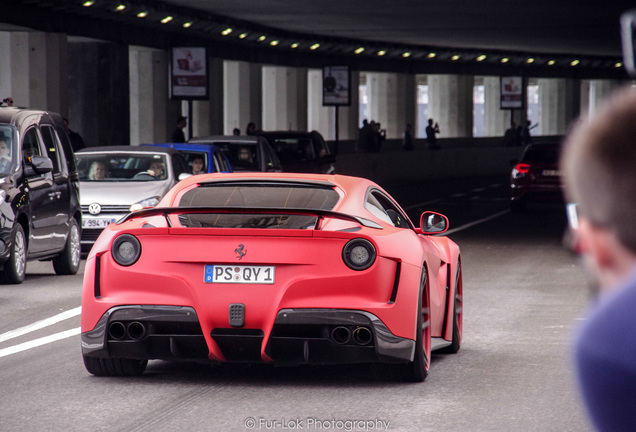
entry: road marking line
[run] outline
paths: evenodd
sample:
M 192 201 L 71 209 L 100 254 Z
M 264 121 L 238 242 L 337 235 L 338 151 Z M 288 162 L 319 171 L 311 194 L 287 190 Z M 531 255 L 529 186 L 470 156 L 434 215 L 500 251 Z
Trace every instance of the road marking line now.
M 417 208 L 434 203 L 441 201 L 441 198 L 436 198 L 438 199 L 433 199 L 429 201 L 422 202 L 404 207 L 403 208 L 404 210 L 408 210 Z
M 486 222 L 501 216 L 510 212 L 508 208 L 507 210 L 502 211 L 481 219 L 468 223 L 456 228 L 444 232 L 444 235 L 449 235 L 453 233 L 467 229 L 479 224 Z
M 5 333 L 0 336 L 0 342 L 2 342 L 43 328 L 74 317 L 81 313 L 81 306 L 80 306 L 73 309 L 66 311 L 54 316 L 28 325 Z
M 82 328 L 78 327 L 73 329 L 54 334 L 27 342 L 11 347 L 6 348 L 0 350 L 0 358 L 6 356 L 20 352 L 43 345 L 63 339 L 81 334 L 81 329 Z

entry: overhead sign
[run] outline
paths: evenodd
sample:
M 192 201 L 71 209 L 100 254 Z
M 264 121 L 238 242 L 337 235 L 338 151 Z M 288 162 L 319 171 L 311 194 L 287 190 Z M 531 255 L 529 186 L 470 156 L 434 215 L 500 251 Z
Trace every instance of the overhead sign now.
M 206 49 L 201 47 L 177 47 L 172 49 L 172 53 L 170 73 L 170 95 L 171 99 L 208 99 L 208 73 Z
M 523 77 L 513 77 L 509 76 L 507 77 L 500 77 L 500 83 L 501 87 L 500 92 L 501 97 L 500 102 L 500 109 L 523 109 L 523 96 L 524 94 Z
M 351 104 L 350 73 L 348 66 L 325 66 L 323 69 L 323 106 L 348 106 Z

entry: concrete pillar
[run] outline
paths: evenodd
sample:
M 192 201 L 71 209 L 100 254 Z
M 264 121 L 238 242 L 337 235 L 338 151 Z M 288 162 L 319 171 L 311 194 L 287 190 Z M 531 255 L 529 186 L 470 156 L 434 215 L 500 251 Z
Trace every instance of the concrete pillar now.
M 29 44 L 29 33 L 21 32 L 0 32 L 0 52 L 7 53 L 4 57 L 4 61 L 0 62 L 0 100 L 12 96 L 15 106 L 29 106 L 29 60 L 30 59 L 28 46 Z
M 351 105 L 348 107 L 339 107 L 339 125 L 340 129 L 339 134 L 339 139 L 344 140 L 358 140 L 359 122 L 359 97 L 360 75 L 359 71 L 351 71 Z
M 588 98 L 589 102 L 587 114 L 592 115 L 600 103 L 606 98 L 615 90 L 622 85 L 622 82 L 617 80 L 591 80 L 589 83 L 589 93 Z
M 472 136 L 473 89 L 474 77 L 471 75 L 429 75 L 428 80 L 429 92 L 428 117 L 433 119 L 440 124 L 440 131 L 439 138 L 464 137 L 468 137 Z
M 208 58 L 209 78 L 209 99 L 200 101 L 196 100 L 192 101 L 192 112 L 188 114 L 189 120 L 192 126 L 192 137 L 214 135 L 223 135 L 224 108 L 223 101 L 223 87 L 224 83 L 223 74 L 223 60 L 219 58 Z M 186 138 L 191 138 L 188 134 L 186 129 Z
M 0 68 L 0 100 L 11 96 L 14 101 L 14 105 L 54 111 L 66 116 L 68 111 L 68 95 L 67 38 L 66 34 L 34 32 L 0 32 L 0 44 L 1 52 L 5 53 Z
M 254 122 L 259 129 L 262 125 L 262 69 L 260 64 L 251 63 L 240 61 L 226 61 L 223 62 L 224 115 L 223 132 L 227 135 L 231 135 L 234 128 L 238 128 L 241 132 L 241 134 L 245 134 L 247 123 Z
M 313 69 L 308 72 L 308 130 L 315 130 L 321 133 L 327 141 L 335 140 L 335 106 L 322 106 L 323 84 L 322 69 Z M 351 72 L 351 102 L 350 106 L 338 106 L 338 137 L 339 141 L 357 139 L 359 103 L 359 72 Z
M 12 64 L 17 61 L 17 55 L 15 58 L 11 50 L 12 44 L 12 33 L 8 32 L 0 32 L 0 52 L 5 53 L 5 57 L 7 61 L 0 62 L 0 100 L 4 99 L 10 96 L 14 96 L 14 91 L 12 85 L 12 79 L 13 75 L 12 70 Z M 15 96 L 17 99 L 17 94 Z
M 308 71 L 308 129 L 320 132 L 326 140 L 331 140 L 335 138 L 335 106 L 322 106 L 323 84 L 323 73 L 322 69 L 312 69 Z
M 263 67 L 262 77 L 263 81 L 262 130 L 307 130 L 307 69 L 267 65 Z
M 501 88 L 499 76 L 483 76 L 484 94 L 484 136 L 488 137 L 499 136 L 503 136 L 505 132 L 511 125 L 511 111 L 514 118 L 514 111 L 518 110 L 501 110 Z M 519 124 L 517 120 L 513 118 L 516 124 Z
M 415 127 L 416 111 L 416 80 L 415 75 L 409 74 L 379 73 L 367 73 L 367 91 L 370 117 L 369 121 L 374 120 L 381 123 L 381 128 L 387 130 L 387 138 L 392 139 L 401 138 L 407 123 Z
M 566 133 L 569 125 L 573 120 L 577 118 L 580 112 L 581 100 L 581 86 L 579 80 L 565 79 L 538 79 L 539 91 L 539 126 L 530 133 L 533 135 L 561 135 Z
M 153 143 L 168 142 L 176 123 L 176 114 L 169 115 L 168 106 L 168 84 L 169 56 L 167 51 L 153 49 L 135 46 L 130 46 L 129 51 L 130 85 L 130 145 L 138 145 L 144 143 Z
M 108 145 L 128 145 L 130 141 L 130 78 L 128 46 L 123 44 L 94 42 L 76 42 L 68 44 L 69 72 L 68 76 L 69 86 L 69 120 L 75 130 L 82 135 L 87 146 Z

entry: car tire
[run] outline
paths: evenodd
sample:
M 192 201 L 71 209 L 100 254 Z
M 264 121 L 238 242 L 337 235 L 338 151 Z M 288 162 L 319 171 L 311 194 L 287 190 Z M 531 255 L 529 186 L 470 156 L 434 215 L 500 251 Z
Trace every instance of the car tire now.
M 86 370 L 90 373 L 96 376 L 138 376 L 144 373 L 147 366 L 148 360 L 142 360 L 115 358 L 104 358 L 90 357 L 84 355 L 83 359 Z
M 53 260 L 53 266 L 54 270 L 57 275 L 73 275 L 77 273 L 80 267 L 81 254 L 80 233 L 79 225 L 75 219 L 71 219 L 69 226 L 69 232 L 64 250 L 57 256 Z
M 441 353 L 450 354 L 455 354 L 460 350 L 463 330 L 463 281 L 461 265 L 462 264 L 458 263 L 458 270 L 456 280 L 455 298 L 453 312 L 453 322 L 452 341 L 450 345 L 438 351 Z
M 401 366 L 401 377 L 404 381 L 415 382 L 423 382 L 427 377 L 430 364 L 431 350 L 430 305 L 426 270 L 423 270 L 422 279 L 418 303 L 415 351 L 413 361 Z
M 12 241 L 10 256 L 8 260 L 4 264 L 3 270 L 0 274 L 0 282 L 4 284 L 19 284 L 23 282 L 25 278 L 26 268 L 26 260 L 28 244 L 25 235 L 24 230 L 20 224 L 16 224 L 15 230 Z

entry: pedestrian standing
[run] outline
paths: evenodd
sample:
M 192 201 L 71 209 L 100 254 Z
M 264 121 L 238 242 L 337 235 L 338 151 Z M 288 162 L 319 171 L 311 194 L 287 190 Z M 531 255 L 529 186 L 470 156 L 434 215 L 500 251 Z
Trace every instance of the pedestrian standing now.
M 403 143 L 402 141 L 403 150 L 408 151 L 410 151 L 414 149 L 413 140 L 411 130 L 411 124 L 407 124 L 403 135 Z
M 429 117 L 428 121 L 428 125 L 426 128 L 426 136 L 427 148 L 435 150 L 441 148 L 437 143 L 437 134 L 440 134 L 439 124 Z
M 185 135 L 183 130 L 187 124 L 187 117 L 183 116 L 178 116 L 176 127 L 172 133 L 171 142 L 176 143 L 185 143 L 186 139 L 185 140 Z

